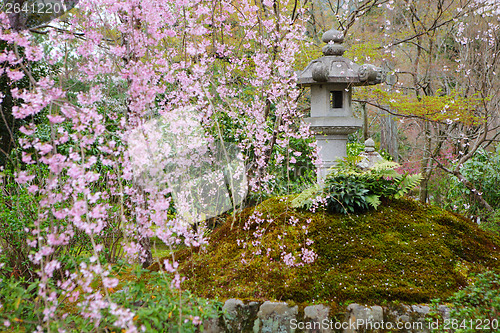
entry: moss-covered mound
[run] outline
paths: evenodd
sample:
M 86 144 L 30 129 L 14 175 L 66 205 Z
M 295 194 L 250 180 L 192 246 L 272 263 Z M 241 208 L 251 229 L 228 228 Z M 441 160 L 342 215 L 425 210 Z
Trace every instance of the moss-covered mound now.
M 489 269 L 498 270 L 500 263 L 500 239 L 481 230 L 469 220 L 438 208 L 406 199 L 386 202 L 378 210 L 358 215 L 347 216 L 322 212 L 313 213 L 290 208 L 290 198 L 274 198 L 227 219 L 226 223 L 211 235 L 209 246 L 203 251 L 184 250 L 177 253 L 182 271 L 187 278 L 184 287 L 204 297 L 210 297 L 268 300 L 291 300 L 297 302 L 377 302 L 395 300 L 410 302 L 425 302 L 437 297 L 447 297 L 467 283 L 467 278 L 471 273 Z

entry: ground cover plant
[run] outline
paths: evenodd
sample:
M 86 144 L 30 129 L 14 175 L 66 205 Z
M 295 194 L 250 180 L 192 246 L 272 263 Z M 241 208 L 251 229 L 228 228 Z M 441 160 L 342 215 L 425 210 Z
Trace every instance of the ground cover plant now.
M 61 298 L 61 305 L 55 309 L 54 315 L 57 319 L 52 321 L 46 330 L 59 331 L 63 330 L 75 332 L 108 331 L 119 331 L 124 317 L 133 322 L 141 331 L 154 332 L 170 331 L 195 332 L 203 320 L 217 317 L 220 312 L 220 304 L 197 297 L 186 291 L 182 291 L 174 286 L 179 281 L 172 281 L 171 277 L 164 274 L 148 271 L 136 266 L 128 265 L 122 262 L 110 270 L 110 277 L 117 278 L 120 282 L 113 288 L 105 289 L 99 281 L 93 281 L 90 285 L 93 289 L 98 290 L 104 295 L 108 295 L 116 306 L 101 310 L 99 324 L 95 325 L 95 318 L 85 318 L 80 315 L 79 308 L 73 298 Z M 46 315 L 43 305 L 37 302 L 33 302 L 33 297 L 40 286 L 40 281 L 30 282 L 14 277 L 3 279 L 0 283 L 0 298 L 2 302 L 3 331 L 11 332 L 39 330 L 40 319 Z M 77 292 L 85 293 L 83 288 Z
M 229 223 L 214 232 L 205 251 L 184 250 L 178 253 L 181 270 L 186 276 L 185 286 L 197 294 L 209 297 L 234 297 L 246 299 L 293 301 L 299 303 L 322 302 L 336 304 L 348 301 L 375 303 L 393 300 L 409 302 L 427 302 L 436 297 L 446 298 L 468 283 L 469 274 L 487 269 L 499 270 L 500 240 L 495 236 L 481 230 L 467 219 L 439 208 L 421 204 L 411 199 L 385 200 L 378 209 L 363 213 L 345 215 L 317 209 L 314 213 L 308 210 L 291 208 L 292 197 L 281 197 L 268 200 L 231 217 L 232 230 Z
M 443 301 L 439 299 L 434 299 L 431 314 L 432 319 L 441 323 L 433 332 L 447 332 L 451 330 L 455 332 L 464 333 L 475 332 L 482 330 L 489 332 L 494 332 L 498 330 L 499 324 L 498 320 L 500 312 L 500 285 L 499 274 L 491 271 L 487 271 L 483 273 L 471 276 L 471 284 L 465 288 L 457 292 L 447 300 L 450 309 L 449 318 L 444 319 L 442 315 L 438 310 L 438 305 Z

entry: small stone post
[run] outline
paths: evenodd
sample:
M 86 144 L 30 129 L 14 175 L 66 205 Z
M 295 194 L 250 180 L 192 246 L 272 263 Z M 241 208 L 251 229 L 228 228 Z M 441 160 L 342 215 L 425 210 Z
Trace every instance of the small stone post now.
M 365 142 L 365 151 L 360 153 L 359 156 L 362 157 L 361 161 L 356 165 L 359 166 L 359 167 L 366 170 L 372 167 L 378 162 L 383 160 L 383 158 L 379 153 L 375 151 L 375 143 L 372 138 L 368 138 Z

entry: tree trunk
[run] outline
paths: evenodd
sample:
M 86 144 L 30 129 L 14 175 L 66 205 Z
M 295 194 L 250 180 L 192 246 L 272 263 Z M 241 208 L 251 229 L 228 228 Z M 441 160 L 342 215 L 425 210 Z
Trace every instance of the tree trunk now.
M 399 158 L 398 144 L 397 131 L 397 125 L 394 119 L 394 116 L 387 112 L 382 111 L 380 115 L 381 123 L 381 135 L 380 148 L 385 150 L 393 159 L 393 161 L 398 162 Z
M 150 239 L 146 236 L 147 237 L 143 237 L 138 241 L 141 246 L 143 250 L 143 257 L 144 261 L 142 262 L 142 266 L 143 268 L 147 268 L 153 264 L 153 258 L 152 254 L 151 247 Z
M 490 213 L 494 211 L 494 210 L 482 196 L 478 192 L 475 188 L 473 184 L 469 181 L 459 172 L 455 172 L 454 174 L 464 185 L 464 186 L 470 190 L 470 195 L 474 201 L 475 201 Z
M 430 126 L 429 122 L 425 121 L 424 124 L 424 146 L 421 167 L 422 180 L 421 180 L 420 185 L 419 202 L 426 203 L 428 199 L 428 185 L 431 174 L 431 145 Z
M 369 137 L 369 130 L 368 115 L 366 105 L 366 103 L 360 103 L 362 108 L 363 120 L 363 138 L 365 142 Z

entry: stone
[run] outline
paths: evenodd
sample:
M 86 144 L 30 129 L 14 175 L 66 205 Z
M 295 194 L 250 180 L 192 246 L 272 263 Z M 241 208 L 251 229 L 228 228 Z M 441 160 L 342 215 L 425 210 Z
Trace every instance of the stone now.
M 305 332 L 312 333 L 327 333 L 332 332 L 329 325 L 322 325 L 325 323 L 330 321 L 329 318 L 330 307 L 321 304 L 317 305 L 308 306 L 304 308 L 304 323 L 310 322 L 312 329 L 305 330 Z
M 365 151 L 359 154 L 361 158 L 360 162 L 357 163 L 357 166 L 364 170 L 370 169 L 372 167 L 377 163 L 384 160 L 384 159 L 379 153 L 375 151 L 375 144 L 373 140 L 374 139 L 368 138 L 365 142 Z
M 235 311 L 236 313 L 238 309 L 236 308 L 240 307 L 243 307 L 244 305 L 243 301 L 242 301 L 238 299 L 228 299 L 224 304 L 222 310 L 230 315 L 235 315 Z
M 450 310 L 447 306 L 443 305 L 440 305 L 438 308 L 438 310 L 441 314 L 444 320 L 445 319 L 449 319 L 450 317 Z
M 375 143 L 373 139 L 372 138 L 368 138 L 365 142 L 365 152 L 367 152 L 367 153 L 375 151 Z
M 206 333 L 218 333 L 225 332 L 224 326 L 220 325 L 220 318 L 210 318 L 212 319 L 207 319 L 203 321 L 203 332 Z
M 381 83 L 384 79 L 384 75 L 382 69 L 369 64 L 364 64 L 358 69 L 359 80 L 368 84 L 372 85 Z
M 412 311 L 417 313 L 421 316 L 425 316 L 429 313 L 430 309 L 430 307 L 425 305 L 412 305 L 411 310 L 412 308 Z
M 383 308 L 380 306 L 365 306 L 354 303 L 347 306 L 347 312 L 349 327 L 342 332 L 349 333 L 362 332 L 366 327 L 365 323 L 382 323 L 384 319 L 383 312 Z M 355 328 L 352 328 L 352 323 L 356 323 Z
M 254 323 L 253 333 L 294 333 L 296 330 L 291 328 L 291 322 L 293 319 L 297 320 L 298 306 L 289 307 L 287 303 L 281 302 L 274 302 L 266 301 L 261 305 L 257 314 L 257 318 Z
M 329 56 L 341 56 L 344 54 L 345 50 L 344 46 L 343 45 L 335 44 L 326 44 L 322 49 L 323 54 Z
M 398 304 L 396 305 L 392 305 L 387 308 L 384 308 L 384 317 L 385 321 L 395 323 L 406 323 L 411 322 L 411 316 L 410 318 L 411 309 L 409 306 L 402 304 Z
M 322 41 L 325 43 L 331 43 L 329 42 L 339 43 L 343 43 L 344 41 L 344 34 L 340 31 L 337 30 L 333 28 L 324 33 L 322 37 Z
M 426 319 L 427 314 L 430 312 L 430 307 L 426 305 L 412 305 L 411 307 L 412 313 L 410 314 L 411 320 L 412 322 L 416 323 L 420 322 L 422 324 L 423 330 L 424 331 L 419 331 L 425 333 L 430 332 L 429 327 L 429 325 Z
M 291 306 L 283 302 L 266 302 L 262 304 L 255 302 L 246 303 L 237 299 L 228 299 L 223 306 L 223 314 L 220 318 L 208 319 L 203 322 L 203 332 L 214 333 L 250 332 L 259 333 L 322 333 L 326 332 L 331 333 L 367 333 L 388 332 L 388 330 L 383 330 L 384 324 L 396 325 L 402 323 L 407 325 L 391 331 L 402 333 L 430 333 L 429 324 L 426 319 L 431 307 L 425 305 L 417 305 L 391 304 L 386 307 L 374 306 L 366 306 L 354 303 L 348 306 L 345 313 L 340 313 L 330 318 L 330 308 L 323 304 L 307 306 L 299 315 L 298 306 Z M 440 305 L 437 310 L 443 315 L 443 319 L 449 318 L 450 309 L 446 306 Z M 356 323 L 368 323 L 372 324 L 358 326 Z M 416 322 L 420 326 L 415 326 Z
M 244 332 L 248 332 L 252 330 L 256 315 L 259 309 L 259 303 L 255 302 L 251 302 L 247 304 L 240 300 L 236 299 L 228 299 L 225 303 L 222 309 L 223 313 L 223 320 L 226 328 L 225 332 L 232 332 L 237 333 Z

